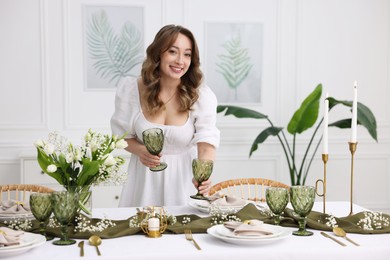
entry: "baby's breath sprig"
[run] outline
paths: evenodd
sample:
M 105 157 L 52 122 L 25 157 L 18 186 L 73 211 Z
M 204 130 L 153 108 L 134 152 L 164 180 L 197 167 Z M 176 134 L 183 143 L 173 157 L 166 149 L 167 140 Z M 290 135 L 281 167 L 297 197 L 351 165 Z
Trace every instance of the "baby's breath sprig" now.
M 361 228 L 365 230 L 376 230 L 381 229 L 387 227 L 389 227 L 390 223 L 390 218 L 386 216 L 381 212 L 373 212 L 365 211 L 364 214 L 364 218 L 360 219 L 357 223 L 357 225 Z
M 27 231 L 31 229 L 32 227 L 32 221 L 29 219 L 13 219 L 15 220 L 5 221 L 4 220 L 4 224 L 5 224 L 10 228 L 16 230 L 20 230 Z
M 134 216 L 130 218 L 129 221 L 129 227 L 132 228 L 140 227 L 140 222 L 138 218 L 138 216 Z
M 338 227 L 338 224 L 335 216 L 331 214 L 323 214 L 325 215 L 320 215 L 319 219 L 316 221 L 319 223 L 325 224 L 327 226 L 332 228 L 334 227 Z
M 236 216 L 236 215 L 229 212 L 221 211 L 217 209 L 210 209 L 210 215 L 212 216 L 211 221 L 211 225 L 223 224 L 224 222 L 231 221 L 236 221 L 240 222 L 242 220 Z
M 50 217 L 47 225 L 48 227 L 55 228 L 61 227 L 61 225 L 55 217 Z
M 75 219 L 76 225 L 74 228 L 75 233 L 76 232 L 101 232 L 107 229 L 107 228 L 116 226 L 117 225 L 110 220 L 105 217 L 103 218 L 94 225 L 91 224 L 91 220 L 82 215 L 78 215 Z
M 189 217 L 183 217 L 182 222 L 183 225 L 189 224 L 191 222 L 191 218 Z

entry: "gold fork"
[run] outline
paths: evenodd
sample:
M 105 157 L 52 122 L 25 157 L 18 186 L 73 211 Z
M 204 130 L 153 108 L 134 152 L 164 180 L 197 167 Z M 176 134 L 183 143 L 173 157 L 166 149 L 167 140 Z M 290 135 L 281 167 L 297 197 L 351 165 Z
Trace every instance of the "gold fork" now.
M 197 243 L 193 238 L 191 230 L 184 230 L 186 239 L 189 241 L 192 241 L 197 249 L 200 250 L 201 250 L 200 246 Z

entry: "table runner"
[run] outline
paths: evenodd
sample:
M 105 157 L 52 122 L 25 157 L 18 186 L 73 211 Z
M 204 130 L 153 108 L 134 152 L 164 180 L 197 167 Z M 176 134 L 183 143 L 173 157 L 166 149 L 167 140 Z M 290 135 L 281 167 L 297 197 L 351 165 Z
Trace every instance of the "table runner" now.
M 390 215 L 366 211 L 361 212 L 345 217 L 336 217 L 322 213 L 313 211 L 308 215 L 307 222 L 307 228 L 312 229 L 328 231 L 332 230 L 331 222 L 344 229 L 348 233 L 371 234 L 377 234 L 390 233 Z M 140 227 L 129 227 L 129 221 L 136 216 L 132 216 L 127 219 L 121 220 L 109 220 L 116 225 L 109 227 L 102 231 L 96 232 L 75 232 L 73 223 L 69 228 L 69 238 L 87 239 L 90 235 L 95 234 L 104 239 L 133 235 L 143 233 Z M 177 222 L 172 225 L 168 225 L 165 233 L 180 234 L 184 233 L 184 229 L 191 229 L 193 233 L 206 233 L 208 228 L 212 226 L 216 216 L 201 217 L 192 213 L 188 215 L 180 215 L 176 216 Z M 242 221 L 246 220 L 257 219 L 261 220 L 265 223 L 269 224 L 273 224 L 273 220 L 268 211 L 260 210 L 253 204 L 248 204 L 235 214 L 229 214 L 235 216 Z M 286 208 L 281 222 L 281 226 L 290 227 L 298 227 L 298 218 L 292 209 Z M 35 220 L 31 221 L 32 226 L 25 231 L 39 233 L 39 223 Z M 46 233 L 59 237 L 60 235 L 60 229 L 48 227 Z M 103 219 L 94 218 L 90 220 L 89 225 L 95 225 Z M 8 224 L 0 220 L 0 226 L 7 226 Z

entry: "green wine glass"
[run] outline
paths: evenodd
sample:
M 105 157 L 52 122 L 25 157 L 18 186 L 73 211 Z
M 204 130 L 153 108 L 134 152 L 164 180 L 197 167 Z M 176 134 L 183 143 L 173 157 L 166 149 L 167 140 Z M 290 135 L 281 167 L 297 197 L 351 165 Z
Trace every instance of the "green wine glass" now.
M 159 155 L 161 152 L 163 148 L 164 142 L 164 134 L 162 129 L 160 128 L 150 128 L 142 132 L 142 135 L 144 144 L 149 152 L 150 153 L 154 155 Z M 152 171 L 161 171 L 167 168 L 167 164 L 165 162 L 161 162 L 160 164 L 154 167 L 148 168 Z
M 194 178 L 199 184 L 199 185 L 204 181 L 208 180 L 210 177 L 212 173 L 213 169 L 213 160 L 201 159 L 193 159 L 192 164 L 192 169 Z M 196 195 L 191 195 L 190 197 L 194 199 L 204 200 L 208 200 L 208 198 L 204 196 L 198 191 Z
M 290 200 L 295 212 L 299 217 L 298 222 L 299 226 L 298 230 L 293 232 L 293 235 L 302 236 L 310 236 L 314 233 L 306 230 L 306 223 L 307 215 L 311 212 L 315 199 L 315 188 L 312 186 L 301 186 L 290 186 Z
M 53 207 L 51 199 L 51 193 L 32 193 L 30 196 L 29 202 L 31 211 L 36 220 L 38 220 L 40 224 L 40 226 L 39 230 L 42 235 L 45 236 L 47 241 L 52 240 L 54 237 L 46 234 L 46 226 L 49 219 L 52 213 Z
M 72 222 L 75 216 L 78 209 L 79 203 L 79 193 L 70 191 L 56 191 L 52 193 L 53 212 L 56 218 L 61 225 L 61 235 L 60 240 L 53 241 L 53 244 L 58 245 L 70 245 L 76 243 L 76 241 L 72 239 L 69 239 L 68 234 L 68 224 Z
M 288 203 L 289 199 L 289 194 L 288 189 L 280 187 L 268 187 L 266 191 L 266 202 L 268 206 L 274 215 L 274 224 L 276 225 L 280 225 L 281 217 L 281 215 L 285 209 Z

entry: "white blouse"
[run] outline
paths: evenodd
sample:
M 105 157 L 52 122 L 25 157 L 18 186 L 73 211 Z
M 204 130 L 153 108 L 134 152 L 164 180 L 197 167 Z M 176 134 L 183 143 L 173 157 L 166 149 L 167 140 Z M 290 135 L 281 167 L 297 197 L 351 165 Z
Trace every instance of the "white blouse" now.
M 199 89 L 199 99 L 194 105 L 185 124 L 180 126 L 169 125 L 165 125 L 149 122 L 143 115 L 140 103 L 140 98 L 138 89 L 137 78 L 129 77 L 124 79 L 118 87 L 115 100 L 115 111 L 111 119 L 111 126 L 113 134 L 120 136 L 127 132 L 126 138 L 135 138 L 142 143 L 142 132 L 149 128 L 158 127 L 164 130 L 164 147 L 162 153 L 161 161 L 165 162 L 169 165 L 164 171 L 156 172 L 152 172 L 140 162 L 138 156 L 132 154 L 129 164 L 127 181 L 123 188 L 119 205 L 123 207 L 134 207 L 156 205 L 172 206 L 175 205 L 187 205 L 189 196 L 195 194 L 196 190 L 192 183 L 192 159 L 197 157 L 196 144 L 200 142 L 206 142 L 218 148 L 220 140 L 220 132 L 216 127 L 216 114 L 217 100 L 215 95 L 207 85 L 202 85 Z

